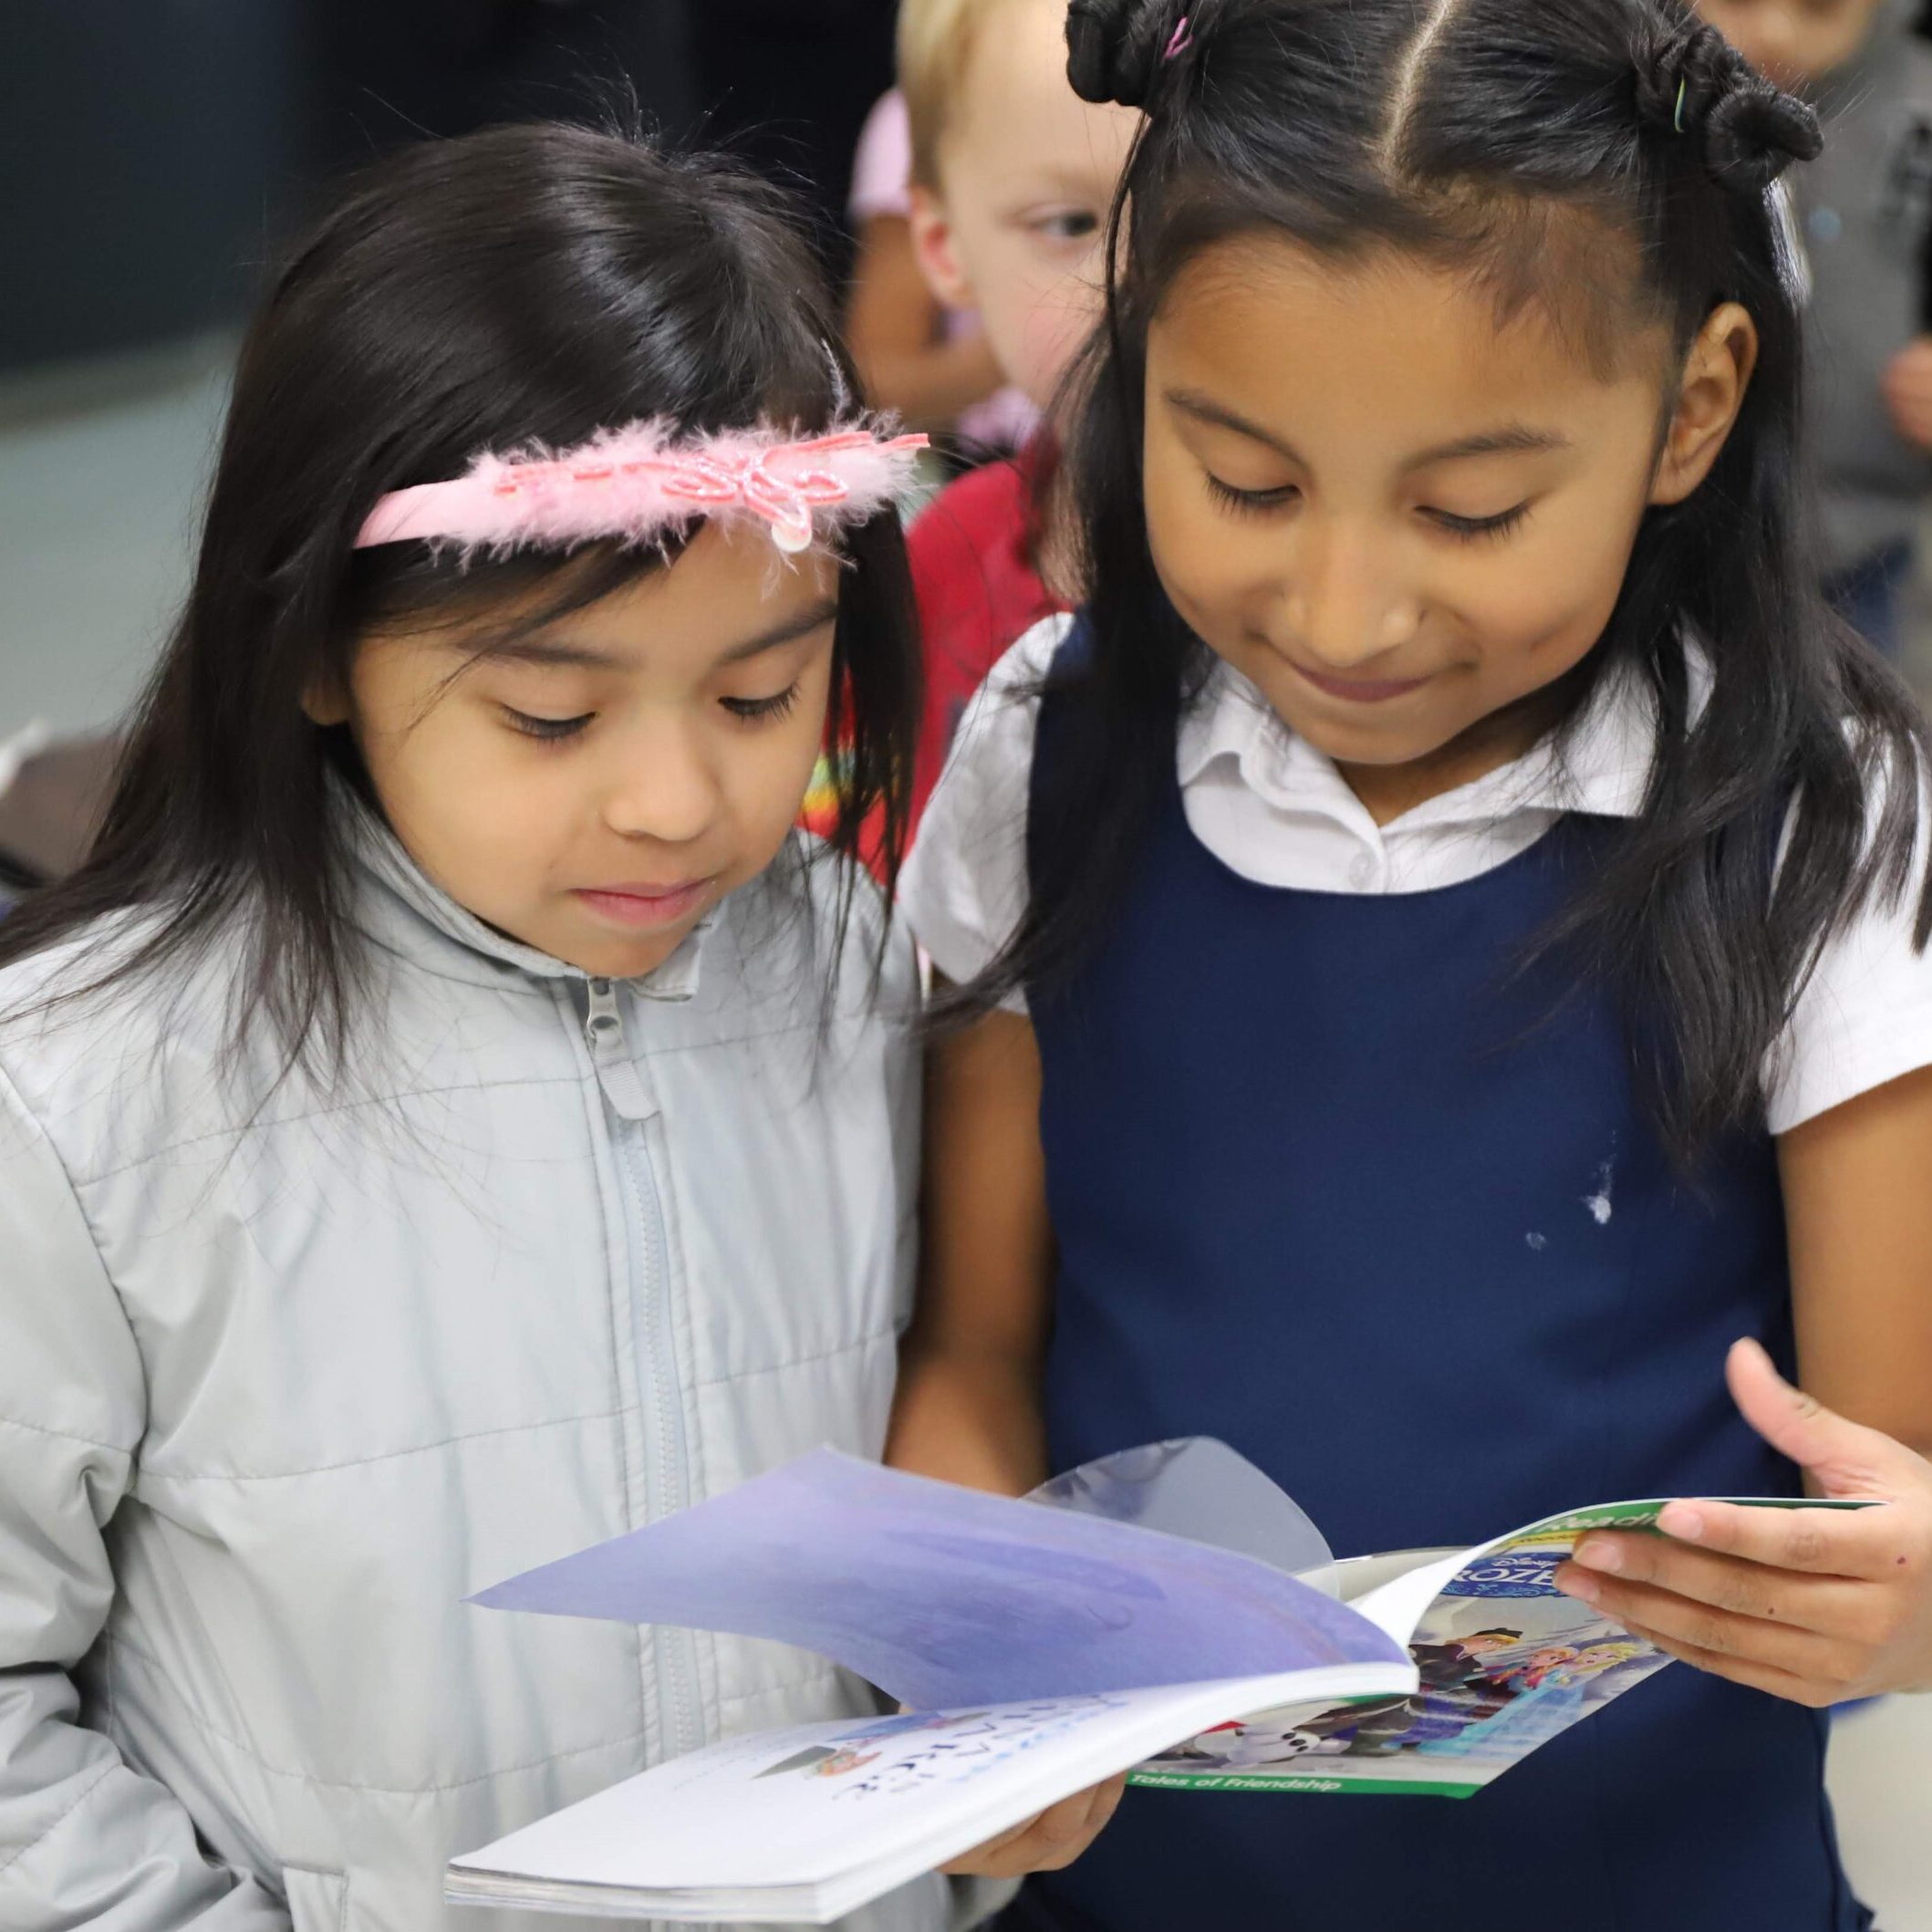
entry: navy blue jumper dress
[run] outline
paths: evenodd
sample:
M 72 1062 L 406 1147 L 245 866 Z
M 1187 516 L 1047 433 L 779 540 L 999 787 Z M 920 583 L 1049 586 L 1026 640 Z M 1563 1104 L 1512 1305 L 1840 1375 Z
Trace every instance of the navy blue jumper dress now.
M 1615 1002 L 1598 988 L 1555 1003 L 1550 981 L 1511 975 L 1528 943 L 1557 914 L 1618 827 L 1573 814 L 1522 855 L 1465 884 L 1400 897 L 1356 897 L 1261 887 L 1230 871 L 1191 835 L 1176 783 L 1146 836 L 1130 894 L 1072 981 L 1031 997 L 1044 1075 L 1041 1120 L 1059 1270 L 1044 1399 L 1053 1466 L 1060 1470 L 1134 1444 L 1198 1433 L 1224 1438 L 1301 1501 L 1341 1555 L 1473 1542 L 1565 1507 L 1656 1494 L 1797 1494 L 1798 1475 L 1738 1418 L 1721 1381 L 1727 1345 L 1748 1333 L 1792 1367 L 1790 1293 L 1780 1188 L 1767 1136 L 1726 1148 L 1688 1189 L 1671 1167 L 1634 1091 Z M 1012 1922 L 1062 1932 L 1152 1932 L 1205 1924 L 1293 1932 L 1480 1932 L 1527 1921 L 1572 1932 L 1850 1932 L 1871 1923 L 1844 1878 L 1822 1780 L 1826 1729 L 1821 1715 L 1676 1665 L 1635 1688 L 1470 1800 L 1130 1791 L 1116 1823 L 1079 1864 L 1031 1884 Z M 1029 852 L 1035 876 L 1081 829 L 1055 802 L 1054 778 L 1082 722 L 1075 696 L 1044 700 L 1032 784 Z

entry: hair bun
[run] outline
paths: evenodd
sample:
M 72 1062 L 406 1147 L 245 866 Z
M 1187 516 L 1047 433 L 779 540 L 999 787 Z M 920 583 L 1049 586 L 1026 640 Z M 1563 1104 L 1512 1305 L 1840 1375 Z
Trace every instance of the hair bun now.
M 1693 19 L 1671 28 L 1637 63 L 1637 104 L 1646 118 L 1676 134 L 1698 140 L 1704 166 L 1719 185 L 1738 194 L 1761 194 L 1793 161 L 1810 161 L 1822 151 L 1823 139 L 1816 115 L 1809 107 L 1768 81 L 1709 24 Z
M 1817 117 L 1809 106 L 1753 74 L 1753 85 L 1737 88 L 1714 104 L 1704 126 L 1705 163 L 1720 183 L 1737 192 L 1762 193 L 1793 161 L 1808 161 L 1819 156 L 1824 143 Z
M 1135 109 L 1146 109 L 1180 18 L 1173 0 L 1070 0 L 1066 23 L 1069 82 L 1079 98 L 1096 104 L 1115 103 Z

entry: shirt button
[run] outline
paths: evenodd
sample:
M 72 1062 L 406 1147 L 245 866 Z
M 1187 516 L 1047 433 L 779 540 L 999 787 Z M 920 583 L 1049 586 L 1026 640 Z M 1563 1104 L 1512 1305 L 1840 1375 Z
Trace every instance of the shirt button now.
M 1348 875 L 1351 885 L 1359 890 L 1366 890 L 1372 882 L 1375 872 L 1374 860 L 1366 853 L 1356 857 L 1350 865 Z

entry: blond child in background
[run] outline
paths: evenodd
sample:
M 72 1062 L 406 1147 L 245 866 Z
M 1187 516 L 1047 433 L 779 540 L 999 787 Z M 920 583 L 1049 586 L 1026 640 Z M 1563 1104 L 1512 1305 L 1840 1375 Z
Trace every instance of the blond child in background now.
M 1932 334 L 1927 334 L 1927 243 L 1932 229 L 1932 51 L 1910 32 L 1916 0 L 1698 0 L 1698 10 L 1767 78 L 1812 101 L 1824 124 L 1825 146 L 1820 161 L 1793 182 L 1793 197 L 1811 270 L 1814 418 L 1822 471 L 1827 595 L 1841 613 L 1887 655 L 1898 649 L 1898 597 L 1912 572 L 1916 525 L 1932 474 Z
M 847 342 L 874 400 L 914 428 L 956 434 L 968 455 L 977 460 L 1016 448 L 1037 424 L 1038 413 L 1021 391 L 1007 385 L 990 345 L 971 310 L 947 308 L 930 289 L 917 258 L 911 233 L 910 134 L 905 98 L 896 86 L 878 101 L 866 123 L 855 158 L 847 215 L 857 249 L 847 320 Z
M 909 235 L 913 254 L 930 289 L 950 313 L 977 312 L 984 343 L 1003 376 L 1036 411 L 1044 411 L 1099 311 L 1100 256 L 1107 214 L 1138 119 L 1124 109 L 1081 102 L 1065 79 L 1065 0 L 904 0 L 898 52 L 909 149 Z M 1039 572 L 1028 509 L 1033 484 L 1054 449 L 1044 427 L 1028 439 L 1015 462 L 992 464 L 950 485 L 914 525 L 909 546 L 923 630 L 928 690 L 915 784 L 914 815 L 931 789 L 964 705 L 1002 652 L 1035 622 L 1060 608 Z

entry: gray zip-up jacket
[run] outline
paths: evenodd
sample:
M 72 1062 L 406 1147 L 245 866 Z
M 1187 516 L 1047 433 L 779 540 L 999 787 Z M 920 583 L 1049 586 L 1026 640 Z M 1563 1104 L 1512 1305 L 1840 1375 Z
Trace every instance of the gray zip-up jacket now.
M 1823 523 L 1829 566 L 1839 570 L 1912 537 L 1932 476 L 1932 457 L 1906 441 L 1894 427 L 1880 390 L 1892 358 L 1924 328 L 1926 238 L 1932 226 L 1932 50 L 1908 30 L 1916 0 L 1885 0 L 1870 37 L 1859 55 L 1815 90 L 1826 142 L 1820 159 L 1789 174 L 1810 269 L 1809 339 L 1813 430 L 1823 480 Z
M 913 1257 L 917 1120 L 910 949 L 897 943 L 872 999 L 877 895 L 862 892 L 829 1008 L 821 998 L 833 950 L 833 867 L 783 861 L 647 981 L 597 983 L 492 932 L 429 885 L 386 834 L 365 826 L 358 899 L 384 1031 L 339 1093 L 276 1066 L 262 1040 L 225 1074 L 226 965 L 210 965 L 164 996 L 98 1000 L 0 1025 L 0 1926 L 6 1932 L 439 1932 L 446 1859 L 719 1734 L 862 1709 L 861 1689 L 814 1657 L 767 1644 L 466 1608 L 476 1589 L 659 1516 L 823 1442 L 870 1456 L 880 1449 Z M 126 936 L 109 929 L 0 973 L 0 1012 L 99 965 Z M 867 1914 L 873 1932 L 919 1932 L 945 1923 L 945 1886 L 931 1879 Z M 510 1932 L 515 1915 L 463 1915 L 479 1932 Z

